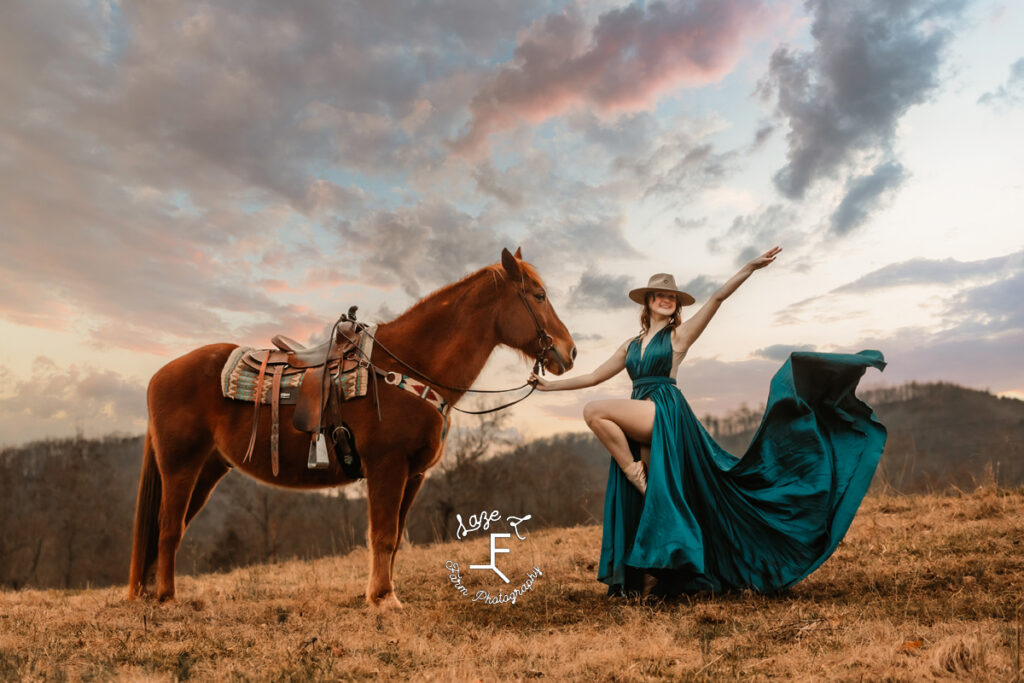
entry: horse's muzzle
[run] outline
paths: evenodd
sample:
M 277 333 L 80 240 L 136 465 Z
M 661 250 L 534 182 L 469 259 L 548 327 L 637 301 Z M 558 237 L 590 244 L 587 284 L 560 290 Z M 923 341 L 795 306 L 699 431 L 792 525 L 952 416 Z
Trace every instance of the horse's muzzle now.
M 577 352 L 575 346 L 569 351 L 569 360 L 566 360 L 556 347 L 552 347 L 548 352 L 545 364 L 545 368 L 553 374 L 560 375 L 571 369 Z

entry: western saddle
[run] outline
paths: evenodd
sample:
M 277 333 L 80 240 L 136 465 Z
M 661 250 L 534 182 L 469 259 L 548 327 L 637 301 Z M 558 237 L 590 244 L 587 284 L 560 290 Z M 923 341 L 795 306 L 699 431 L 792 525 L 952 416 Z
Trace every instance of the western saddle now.
M 256 442 L 261 405 L 267 392 L 264 384 L 269 374 L 270 381 L 269 400 L 264 401 L 271 404 L 271 460 L 273 475 L 279 474 L 279 442 L 280 404 L 295 405 L 293 428 L 310 434 L 311 442 L 307 465 L 311 469 L 324 469 L 330 466 L 324 435 L 326 430 L 346 475 L 358 478 L 362 475 L 351 432 L 341 420 L 339 402 L 345 398 L 340 375 L 360 367 L 369 368 L 369 353 L 365 359 L 362 344 L 364 325 L 355 322 L 355 306 L 339 320 L 330 339 L 320 345 L 308 348 L 288 337 L 277 335 L 270 340 L 276 348 L 247 350 L 239 360 L 258 374 L 255 387 L 252 431 L 245 459 L 251 459 Z

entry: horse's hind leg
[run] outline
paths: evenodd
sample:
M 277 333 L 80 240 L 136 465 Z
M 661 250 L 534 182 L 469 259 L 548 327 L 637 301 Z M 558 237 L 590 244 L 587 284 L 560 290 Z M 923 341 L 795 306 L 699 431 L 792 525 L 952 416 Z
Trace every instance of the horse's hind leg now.
M 161 443 L 157 455 L 161 471 L 162 489 L 160 513 L 157 571 L 157 598 L 161 601 L 172 599 L 175 591 L 174 582 L 175 555 L 184 532 L 185 518 L 200 474 L 212 452 L 210 447 L 205 454 L 195 444 L 175 444 L 171 446 Z
M 208 459 L 200 473 L 191 495 L 184 522 L 186 528 L 195 516 L 204 506 L 213 490 L 219 482 L 231 469 L 223 459 L 215 454 Z

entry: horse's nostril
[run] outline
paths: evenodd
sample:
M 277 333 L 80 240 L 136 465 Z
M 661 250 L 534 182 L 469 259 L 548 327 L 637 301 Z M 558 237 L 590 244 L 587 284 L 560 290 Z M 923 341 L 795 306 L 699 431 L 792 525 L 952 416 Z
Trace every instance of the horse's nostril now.
M 577 348 L 573 347 L 570 354 L 571 360 L 575 361 L 577 354 Z

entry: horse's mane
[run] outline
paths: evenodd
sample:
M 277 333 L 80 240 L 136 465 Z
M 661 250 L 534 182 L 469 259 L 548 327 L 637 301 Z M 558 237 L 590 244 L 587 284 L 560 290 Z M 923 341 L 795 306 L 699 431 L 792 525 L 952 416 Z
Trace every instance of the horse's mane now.
M 488 273 L 492 276 L 492 279 L 496 286 L 499 280 L 503 281 L 507 279 L 508 275 L 502 265 L 498 263 L 489 265 L 465 276 L 459 280 L 444 286 L 422 298 L 392 320 L 393 321 L 414 313 L 420 308 L 436 300 L 445 298 L 455 290 L 460 288 L 475 278 L 480 278 Z M 526 277 L 543 284 L 541 279 L 535 268 L 530 264 L 519 260 L 519 265 Z

